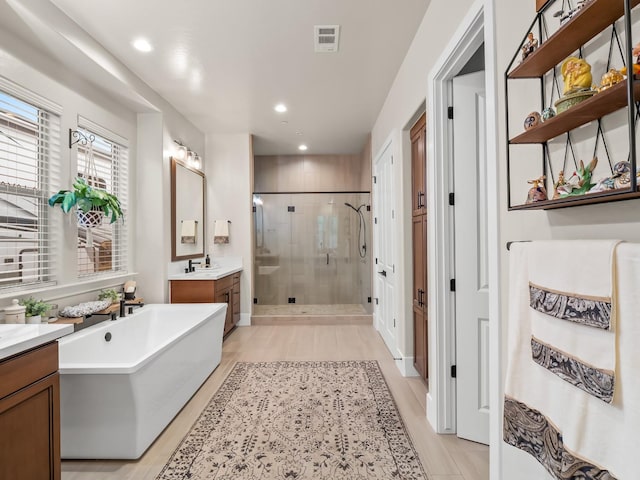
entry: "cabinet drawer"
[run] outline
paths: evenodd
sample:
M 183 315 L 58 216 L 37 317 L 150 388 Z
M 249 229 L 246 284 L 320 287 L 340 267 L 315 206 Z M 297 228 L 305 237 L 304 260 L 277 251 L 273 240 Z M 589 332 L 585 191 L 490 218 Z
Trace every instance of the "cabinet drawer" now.
M 242 272 L 237 272 L 232 275 L 234 285 L 235 284 L 239 284 L 241 273 Z
M 27 386 L 57 371 L 58 369 L 58 344 L 54 341 L 42 347 L 39 347 L 0 362 L 0 399 Z
M 215 280 L 215 285 L 216 291 L 219 291 L 232 288 L 233 284 L 233 279 L 231 275 L 224 277 L 217 280 Z

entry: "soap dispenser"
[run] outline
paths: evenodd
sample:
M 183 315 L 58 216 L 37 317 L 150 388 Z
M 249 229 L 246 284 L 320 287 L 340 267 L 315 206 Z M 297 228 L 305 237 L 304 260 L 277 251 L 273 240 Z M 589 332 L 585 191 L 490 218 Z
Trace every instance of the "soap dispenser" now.
M 211 264 L 210 259 L 209 253 L 208 255 L 207 253 L 205 260 L 205 267 L 208 268 L 209 268 Z

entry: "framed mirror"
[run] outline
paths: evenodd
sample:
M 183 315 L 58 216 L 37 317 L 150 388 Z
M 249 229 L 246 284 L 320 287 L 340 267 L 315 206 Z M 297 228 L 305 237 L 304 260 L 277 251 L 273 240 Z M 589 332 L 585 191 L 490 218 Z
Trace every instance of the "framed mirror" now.
M 184 260 L 193 258 L 204 257 L 205 251 L 205 219 L 204 213 L 205 191 L 205 173 L 187 166 L 184 162 L 172 157 L 171 162 L 171 209 L 172 261 Z

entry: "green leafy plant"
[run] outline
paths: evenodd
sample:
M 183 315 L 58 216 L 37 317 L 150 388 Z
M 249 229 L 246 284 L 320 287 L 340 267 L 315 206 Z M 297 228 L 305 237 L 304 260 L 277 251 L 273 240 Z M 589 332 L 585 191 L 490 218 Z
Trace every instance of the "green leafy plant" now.
M 73 185 L 73 190 L 61 190 L 50 198 L 47 203 L 52 207 L 59 203 L 63 211 L 67 213 L 76 205 L 82 211 L 86 213 L 92 210 L 101 210 L 110 219 L 110 223 L 114 222 L 119 218 L 123 216 L 121 205 L 117 197 L 102 189 L 94 187 L 88 184 L 84 178 L 77 177 Z
M 113 303 L 117 303 L 119 300 L 120 296 L 118 292 L 114 289 L 105 289 L 100 292 L 98 296 L 99 301 L 100 300 L 109 300 Z
M 41 300 L 37 300 L 32 297 L 28 297 L 20 300 L 19 304 L 25 307 L 25 315 L 28 317 L 42 315 L 49 311 L 53 306 Z

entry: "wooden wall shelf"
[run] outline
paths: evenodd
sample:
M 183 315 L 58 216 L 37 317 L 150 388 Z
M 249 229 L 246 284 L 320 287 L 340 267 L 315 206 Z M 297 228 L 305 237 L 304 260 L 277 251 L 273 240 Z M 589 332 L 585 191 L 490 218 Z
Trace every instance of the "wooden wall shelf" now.
M 567 197 L 559 199 L 536 202 L 529 204 L 523 204 L 509 207 L 509 210 L 545 210 L 562 208 L 583 205 L 587 205 L 634 199 L 640 198 L 640 192 L 620 191 L 613 190 L 606 192 L 590 193 L 580 196 Z
M 543 143 L 560 135 L 627 106 L 627 81 L 616 84 L 610 88 L 605 90 L 557 115 L 518 135 L 510 140 L 510 144 L 522 144 Z M 634 86 L 634 95 L 636 100 L 640 100 L 640 81 L 635 81 Z
M 573 52 L 624 15 L 624 2 L 620 0 L 593 0 L 575 16 L 563 25 L 522 62 L 508 74 L 508 78 L 538 78 L 564 60 L 567 56 L 567 52 Z M 640 0 L 631 0 L 631 8 L 640 4 Z

